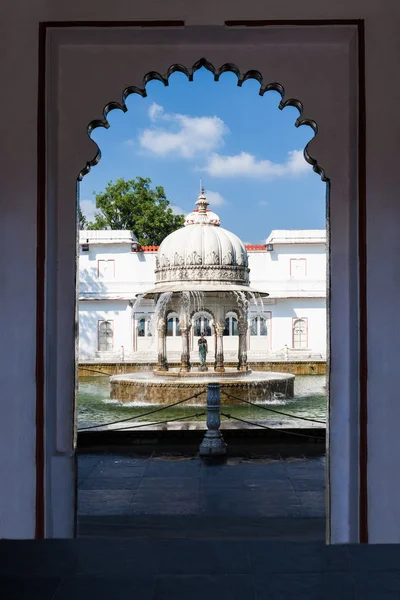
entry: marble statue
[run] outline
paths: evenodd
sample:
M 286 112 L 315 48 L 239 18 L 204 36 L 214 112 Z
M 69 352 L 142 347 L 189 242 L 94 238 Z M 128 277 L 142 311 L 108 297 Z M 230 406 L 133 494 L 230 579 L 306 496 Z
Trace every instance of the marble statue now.
M 202 332 L 200 337 L 198 341 L 198 345 L 200 361 L 200 371 L 204 371 L 208 370 L 206 364 L 206 358 L 208 350 L 208 346 L 206 338 L 204 337 L 204 333 Z

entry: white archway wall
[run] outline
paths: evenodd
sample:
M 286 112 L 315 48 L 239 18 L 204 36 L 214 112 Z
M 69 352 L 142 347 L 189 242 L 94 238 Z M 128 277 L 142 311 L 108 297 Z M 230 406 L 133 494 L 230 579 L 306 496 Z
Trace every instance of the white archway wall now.
M 399 215 L 397 168 L 400 140 L 398 113 L 400 86 L 397 64 L 398 36 L 400 17 L 397 2 L 386 2 L 383 12 L 381 0 L 348 0 L 345 5 L 332 3 L 322 6 L 318 0 L 307 0 L 300 5 L 294 0 L 285 3 L 248 1 L 245 8 L 239 0 L 214 2 L 206 0 L 200 4 L 182 6 L 178 1 L 137 5 L 125 0 L 114 0 L 113 18 L 122 20 L 143 19 L 184 19 L 188 25 L 222 25 L 225 19 L 294 19 L 328 19 L 365 18 L 366 43 L 367 143 L 368 323 L 369 359 L 369 532 L 371 541 L 400 542 L 400 518 L 398 506 L 399 485 L 393 475 L 400 448 L 398 433 L 398 405 L 393 391 L 399 388 L 397 361 L 397 337 L 392 334 L 398 325 L 398 306 L 399 282 L 397 262 L 389 258 L 399 253 L 398 229 Z M 3 357 L 0 384 L 3 397 L 11 400 L 2 404 L 0 424 L 0 488 L 8 491 L 0 496 L 0 514 L 5 515 L 0 524 L 0 537 L 33 537 L 35 524 L 35 438 L 36 264 L 37 112 L 38 22 L 43 21 L 109 20 L 109 4 L 103 0 L 84 0 L 76 4 L 44 3 L 40 0 L 32 0 L 28 5 L 17 1 L 1 6 L 0 35 L 2 47 L 0 73 L 2 84 L 1 111 L 11 117 L 3 122 L 1 147 L 3 219 L 0 224 L 2 256 L 8 256 L 2 278 L 5 283 L 0 298 L 2 313 L 8 315 L 2 331 L 8 351 Z M 55 535 L 51 521 L 62 526 L 62 533 L 71 534 L 66 522 L 70 509 L 70 484 L 63 473 L 64 489 L 56 493 L 68 498 L 67 513 L 55 511 L 48 524 L 48 535 Z M 318 51 L 308 67 L 315 79 L 325 86 L 330 69 Z M 55 318 L 47 339 L 50 348 L 54 348 L 57 330 Z M 337 261 L 347 262 L 348 244 L 338 250 Z M 348 498 L 343 494 L 332 499 L 334 505 L 346 507 Z M 64 473 L 56 466 L 70 460 L 61 456 L 52 462 L 54 471 Z M 333 421 L 331 435 L 337 448 L 341 447 L 340 431 L 337 439 Z M 347 397 L 353 391 L 345 375 L 342 385 Z M 356 318 L 344 305 L 343 310 L 347 321 Z M 85 160 L 93 151 L 90 142 L 86 142 Z M 79 69 L 91 78 L 92 72 L 81 63 Z M 59 259 L 49 249 L 48 264 Z M 76 191 L 69 188 L 67 195 L 69 203 Z M 349 530 L 345 520 L 337 533 Z M 338 362 L 331 367 L 339 375 L 341 366 Z M 386 81 L 389 89 L 383 90 L 377 83 Z M 55 245 L 57 230 L 49 231 Z M 331 116 L 334 121 L 341 112 L 338 108 Z M 18 252 L 10 252 L 18 238 Z M 75 177 L 75 165 L 71 164 L 70 173 Z M 339 148 L 334 134 L 332 147 Z M 96 97 L 96 106 L 100 107 L 103 101 Z M 93 118 L 95 111 L 92 105 L 89 119 Z M 355 138 L 350 150 L 356 152 Z M 48 222 L 56 216 L 54 208 Z M 300 97 L 308 108 L 306 98 Z M 321 157 L 312 147 L 311 152 Z M 346 445 L 341 456 L 346 456 Z
M 286 88 L 285 98 L 300 99 L 305 108 L 302 116 L 314 119 L 319 124 L 319 136 L 310 143 L 310 155 L 315 156 L 333 182 L 331 196 L 332 276 L 334 280 L 331 299 L 332 319 L 341 326 L 334 328 L 331 341 L 333 357 L 331 390 L 335 405 L 331 408 L 331 427 L 334 442 L 331 448 L 330 477 L 333 493 L 331 511 L 332 539 L 339 541 L 357 537 L 358 481 L 357 418 L 350 420 L 350 387 L 353 373 L 356 385 L 358 368 L 356 347 L 352 349 L 352 338 L 357 339 L 357 325 L 348 318 L 357 308 L 357 298 L 349 292 L 351 269 L 357 269 L 357 253 L 350 257 L 350 245 L 357 237 L 356 224 L 350 222 L 351 170 L 356 171 L 355 157 L 351 152 L 356 135 L 356 123 L 351 121 L 349 98 L 356 104 L 356 77 L 353 82 L 355 90 L 349 89 L 352 68 L 356 76 L 356 30 L 354 26 L 335 29 L 286 28 L 245 30 L 199 27 L 169 30 L 142 30 L 119 32 L 104 30 L 87 31 L 55 30 L 51 32 L 52 47 L 58 55 L 58 61 L 49 75 L 50 101 L 58 115 L 58 138 L 51 138 L 58 161 L 57 197 L 58 201 L 59 236 L 58 264 L 65 265 L 59 271 L 59 297 L 69 303 L 59 313 L 60 324 L 58 330 L 64 334 L 58 341 L 63 363 L 72 361 L 72 332 L 65 323 L 72 318 L 72 290 L 65 274 L 73 268 L 74 231 L 72 227 L 75 207 L 71 201 L 74 191 L 74 180 L 88 158 L 92 158 L 97 150 L 95 146 L 83 133 L 91 120 L 102 117 L 102 109 L 109 102 L 122 100 L 122 92 L 128 84 L 142 88 L 143 76 L 152 70 L 164 75 L 172 64 L 182 64 L 189 68 L 204 56 L 217 69 L 225 63 L 234 63 L 242 73 L 256 69 L 265 77 L 264 83 L 279 82 Z M 70 421 L 72 382 L 60 375 L 57 394 L 59 410 L 64 416 L 63 423 Z M 323 84 L 315 74 L 323 71 L 325 75 Z M 64 439 L 65 425 L 56 434 Z M 49 130 L 54 130 L 50 117 Z M 77 68 L 84 63 L 86 69 Z

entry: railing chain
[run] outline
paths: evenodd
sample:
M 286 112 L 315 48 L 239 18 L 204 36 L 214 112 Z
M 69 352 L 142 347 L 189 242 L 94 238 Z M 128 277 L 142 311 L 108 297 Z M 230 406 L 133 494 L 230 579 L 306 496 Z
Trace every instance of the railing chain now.
M 322 421 L 310 418 L 308 418 L 283 412 L 284 411 L 279 411 L 275 409 L 254 403 L 250 401 L 242 399 L 226 392 L 222 390 L 220 392 L 227 396 L 240 402 L 242 402 L 264 410 L 296 419 L 299 419 L 307 421 L 321 424 L 326 425 L 326 421 Z
M 206 392 L 206 390 L 197 393 L 188 398 L 176 402 L 168 405 L 162 406 L 158 408 L 136 416 L 132 416 L 127 418 L 114 421 L 86 427 L 79 429 L 78 428 L 78 432 L 86 431 L 99 428 L 126 422 L 142 418 L 142 417 L 159 412 L 186 402 L 198 397 Z

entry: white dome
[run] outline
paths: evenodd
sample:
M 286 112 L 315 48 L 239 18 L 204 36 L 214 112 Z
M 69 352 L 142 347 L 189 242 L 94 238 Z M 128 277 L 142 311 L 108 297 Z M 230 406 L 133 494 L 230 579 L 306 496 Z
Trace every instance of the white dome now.
M 203 215 L 199 214 L 199 209 L 196 209 L 190 213 L 185 217 L 184 224 L 185 226 L 200 223 L 204 223 Z M 218 215 L 214 212 L 207 208 L 206 214 L 207 222 L 210 224 L 220 226 L 220 219 Z
M 156 284 L 183 282 L 215 284 L 217 286 L 226 283 L 249 286 L 249 273 L 247 252 L 244 245 L 236 235 L 219 226 L 220 221 L 218 215 L 207 209 L 208 202 L 202 192 L 196 204 L 200 207 L 188 215 L 185 220 L 185 226 L 166 237 L 161 244 L 157 253 L 156 266 Z

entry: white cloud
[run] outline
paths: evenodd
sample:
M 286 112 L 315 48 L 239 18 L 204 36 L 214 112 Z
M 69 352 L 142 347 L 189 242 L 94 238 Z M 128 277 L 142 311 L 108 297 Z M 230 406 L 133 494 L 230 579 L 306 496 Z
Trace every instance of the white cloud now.
M 180 215 L 185 214 L 189 211 L 186 211 L 177 205 L 171 205 L 170 207 L 174 215 Z
M 295 174 L 312 171 L 312 166 L 308 163 L 306 161 L 302 150 L 293 150 L 288 153 L 288 160 L 286 164 L 288 169 L 292 174 Z
M 150 118 L 153 123 L 161 123 L 163 126 L 155 125 L 142 131 L 139 137 L 139 144 L 141 148 L 157 156 L 163 157 L 173 155 L 183 158 L 191 158 L 196 155 L 208 153 L 223 145 L 223 136 L 229 131 L 223 120 L 216 116 L 194 117 L 177 113 L 165 113 L 163 107 L 153 102 L 148 112 Z
M 268 206 L 268 202 L 264 200 L 262 200 L 258 202 L 258 205 L 263 207 Z
M 225 204 L 227 204 L 227 202 L 223 196 L 218 192 L 213 191 L 209 190 L 206 190 L 205 194 L 208 201 L 212 206 L 221 206 Z
M 240 176 L 270 179 L 278 177 L 298 175 L 309 171 L 312 167 L 305 161 L 302 150 L 293 150 L 288 153 L 287 160 L 283 163 L 275 163 L 266 159 L 260 160 L 250 153 L 242 152 L 238 155 L 226 156 L 214 153 L 210 157 L 208 163 L 204 169 L 209 175 L 217 177 L 236 177 Z
M 94 220 L 94 216 L 96 209 L 95 202 L 91 200 L 87 199 L 83 200 L 80 200 L 80 204 L 81 210 L 88 221 L 92 221 Z
M 163 115 L 164 111 L 163 107 L 154 102 L 153 102 L 150 107 L 148 111 L 148 114 L 150 118 L 153 123 L 155 121 Z

